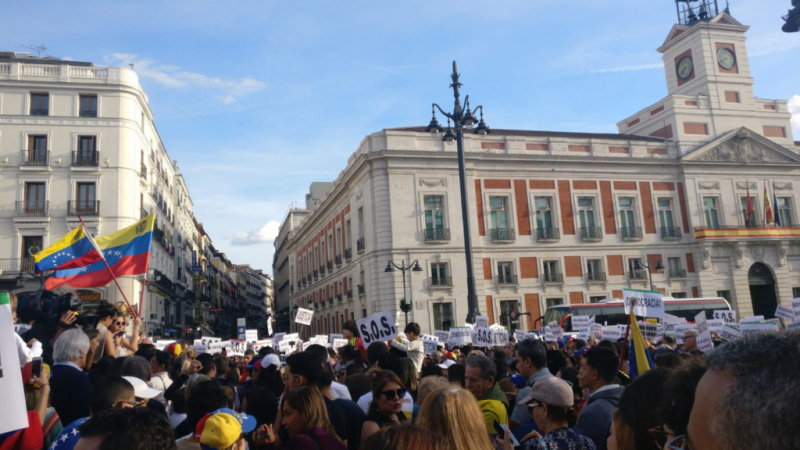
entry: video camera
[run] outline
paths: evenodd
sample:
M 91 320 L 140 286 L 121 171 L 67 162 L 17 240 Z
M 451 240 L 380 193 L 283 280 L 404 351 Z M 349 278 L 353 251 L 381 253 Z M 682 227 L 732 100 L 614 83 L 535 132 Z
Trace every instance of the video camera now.
M 58 326 L 61 318 L 66 312 L 71 311 L 76 315 L 76 320 L 69 328 L 74 328 L 77 324 L 86 329 L 92 329 L 96 328 L 99 320 L 99 316 L 92 314 L 80 314 L 81 301 L 75 298 L 72 293 L 60 295 L 48 290 L 38 290 L 40 291 L 25 293 L 17 295 L 18 301 L 18 307 L 17 311 L 18 315 L 23 322 L 27 322 L 33 320 L 44 322 L 48 325 L 54 327 Z

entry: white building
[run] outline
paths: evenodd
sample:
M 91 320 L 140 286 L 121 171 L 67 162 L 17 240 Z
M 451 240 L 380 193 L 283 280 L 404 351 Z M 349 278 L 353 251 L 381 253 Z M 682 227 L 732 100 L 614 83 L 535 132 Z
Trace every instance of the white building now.
M 793 141 L 787 101 L 755 99 L 745 43 L 746 28 L 725 11 L 712 18 L 675 25 L 662 47 L 669 97 L 619 123 L 620 134 L 571 133 L 496 129 L 486 136 L 465 135 L 467 186 L 479 310 L 496 322 L 508 324 L 511 310 L 524 315 L 510 326 L 529 329 L 550 305 L 569 303 L 587 303 L 620 296 L 624 288 L 647 288 L 649 274 L 636 263 L 666 267 L 652 273 L 654 287 L 674 297 L 726 297 L 742 317 L 755 313 L 773 316 L 777 304 L 790 305 L 791 298 L 800 296 L 800 231 L 796 209 L 800 187 L 800 143 Z M 425 332 L 464 324 L 467 313 L 466 269 L 455 144 L 447 144 L 421 127 L 382 130 L 366 137 L 322 197 L 304 210 L 290 210 L 275 243 L 274 273 L 278 319 L 293 330 L 294 307 L 314 309 L 312 327 L 299 327 L 306 333 L 340 332 L 343 322 L 384 310 L 399 311 L 402 297 L 413 305 L 407 319 L 418 322 Z M 776 198 L 783 226 L 764 226 L 764 187 Z M 409 265 L 418 260 L 422 272 L 385 272 L 388 261 Z M 748 189 L 756 212 L 746 220 Z

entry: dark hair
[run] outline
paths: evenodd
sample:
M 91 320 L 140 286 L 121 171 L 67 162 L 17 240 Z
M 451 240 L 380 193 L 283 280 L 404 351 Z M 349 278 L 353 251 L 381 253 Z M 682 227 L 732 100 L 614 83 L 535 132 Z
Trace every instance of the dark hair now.
M 580 339 L 575 339 L 574 342 L 574 348 L 576 349 L 580 349 L 585 347 L 588 346 L 588 342 L 586 340 Z
M 421 334 L 420 333 L 420 325 L 414 322 L 411 322 L 406 325 L 404 329 L 404 333 L 413 333 L 417 335 Z
M 664 335 L 662 339 L 664 343 L 669 344 L 675 344 L 675 339 L 673 336 L 665 335 Z
M 249 349 L 244 352 L 244 357 L 251 356 L 251 357 L 255 356 L 255 352 L 253 350 Z
M 229 368 L 230 364 L 230 360 L 226 357 L 222 356 L 218 356 L 214 361 L 216 368 L 217 372 L 217 376 L 222 377 L 227 375 Z
M 197 357 L 194 359 L 202 364 L 202 368 L 199 372 L 200 374 L 207 375 L 213 370 L 214 366 L 214 356 L 208 353 L 204 353 L 197 356 Z
M 574 368 L 568 367 L 564 367 L 559 370 L 561 374 L 561 379 L 568 382 L 572 385 L 573 394 L 579 398 L 582 396 L 582 391 L 579 385 L 578 376 L 578 370 Z
M 656 368 L 673 369 L 678 368 L 684 364 L 684 360 L 676 353 L 672 351 L 666 351 L 656 355 L 655 360 L 655 364 Z
M 326 348 L 318 344 L 312 344 L 304 351 L 311 354 L 320 359 L 320 362 L 328 362 L 328 353 Z
M 432 363 L 428 365 L 423 367 L 422 368 L 420 378 L 425 378 L 431 376 L 441 376 L 441 370 L 436 363 Z
M 707 369 L 703 361 L 699 360 L 683 363 L 682 359 L 678 358 L 683 365 L 672 372 L 667 382 L 661 409 L 661 416 L 664 423 L 677 435 L 686 434 L 691 411 L 693 407 L 696 388 Z
M 274 349 L 270 346 L 265 346 L 261 348 L 260 348 L 258 352 L 258 358 L 253 357 L 255 358 L 253 359 L 262 359 L 267 355 L 276 353 Z
M 324 361 L 321 365 L 320 379 L 319 377 L 318 387 L 322 388 L 326 388 L 332 385 L 335 377 L 333 370 L 330 364 Z
M 595 347 L 607 348 L 619 355 L 619 352 L 617 346 L 613 342 L 606 340 L 602 340 L 604 341 L 599 342 Z
M 227 407 L 227 395 L 221 383 L 217 380 L 212 379 L 199 382 L 193 389 L 192 393 L 187 399 L 187 423 L 192 431 L 195 429 L 198 423 L 205 415 L 218 409 Z
M 171 403 L 173 412 L 177 414 L 185 414 L 187 411 L 187 406 L 186 391 L 185 387 L 182 387 L 176 391 L 172 397 Z
M 508 375 L 509 367 L 507 362 L 509 357 L 501 350 L 497 350 L 493 356 L 493 360 L 495 364 L 497 372 L 495 379 L 499 381 L 509 376 Z
M 151 358 L 155 358 L 157 365 L 164 365 L 164 371 L 169 374 L 171 370 L 173 359 L 172 355 L 164 351 L 156 351 Z
M 380 341 L 375 341 L 368 346 L 367 351 L 367 356 L 369 365 L 372 366 L 376 365 L 379 357 L 381 354 L 388 353 L 388 347 L 384 342 Z
M 616 353 L 612 349 L 596 346 L 588 350 L 584 354 L 584 362 L 596 370 L 597 370 L 600 378 L 607 383 L 612 383 L 616 380 L 618 373 L 619 359 Z
M 465 372 L 466 366 L 463 364 L 455 364 L 450 366 L 447 370 L 448 374 L 448 380 L 452 383 L 457 383 L 460 387 L 465 388 Z
M 154 354 L 158 351 L 153 344 L 146 344 L 140 343 L 136 352 L 135 351 L 135 355 L 143 357 L 149 361 L 151 360 Z
M 390 353 L 384 353 L 379 356 L 377 363 L 378 367 L 383 370 L 389 370 L 397 374 L 403 373 L 403 369 L 401 360 L 397 355 Z
M 127 359 L 127 357 L 120 357 L 114 358 L 112 356 L 108 356 L 109 358 L 113 358 L 113 360 L 108 371 L 107 370 L 107 375 L 112 376 L 123 376 L 123 365 Z
M 382 370 L 375 375 L 372 380 L 372 389 L 373 399 L 369 406 L 369 412 L 371 413 L 378 412 L 377 400 L 383 390 L 388 383 L 393 382 L 402 388 L 404 385 L 399 376 L 394 372 L 390 370 Z
M 460 351 L 463 356 L 467 357 L 471 353 L 473 349 L 471 345 L 465 345 L 460 347 Z
M 530 338 L 521 341 L 516 344 L 515 349 L 516 353 L 522 360 L 526 359 L 530 359 L 533 366 L 538 370 L 544 368 L 547 364 L 547 347 L 543 342 Z
M 140 356 L 130 356 L 132 357 L 127 357 L 122 366 L 122 376 L 131 376 L 146 382 L 149 381 L 151 373 L 151 366 L 149 361 Z
M 277 398 L 283 393 L 285 386 L 280 369 L 275 367 L 274 365 L 270 365 L 267 369 L 262 368 L 259 370 L 255 380 L 255 386 L 268 388 Z
M 554 406 L 547 404 L 547 417 L 553 421 L 557 423 L 566 422 L 570 428 L 574 426 L 577 420 L 577 411 L 574 406 L 572 407 L 566 408 Z
M 320 375 L 320 363 L 319 358 L 311 353 L 305 352 L 299 352 L 301 353 L 296 353 L 286 358 L 286 365 L 293 375 L 299 375 L 304 377 L 306 381 L 306 386 L 316 387 L 319 383 Z
M 98 448 L 102 450 L 149 450 L 153 449 L 166 450 L 175 450 L 176 446 L 173 430 L 166 416 L 147 408 L 123 408 L 107 410 L 91 417 L 81 425 L 79 430 L 81 438 L 102 437 L 102 442 Z
M 90 411 L 94 415 L 111 408 L 120 401 L 134 397 L 134 388 L 128 381 L 121 377 L 107 377 L 93 384 L 90 393 L 89 399 Z
M 98 307 L 95 311 L 95 313 L 99 318 L 100 322 L 106 318 L 109 317 L 116 318 L 119 314 L 118 310 L 112 305 L 105 301 L 101 301 Z
M 255 417 L 258 425 L 269 424 L 273 424 L 277 418 L 278 407 L 277 398 L 270 389 L 262 387 L 254 387 L 248 391 L 245 397 L 247 401 L 246 414 Z
M 98 382 L 110 375 L 110 371 L 115 358 L 111 356 L 105 356 L 96 361 L 92 366 L 89 371 L 89 376 L 93 384 Z M 120 376 L 119 374 L 116 376 Z
M 339 355 L 345 362 L 354 361 L 353 365 L 358 367 L 359 369 L 363 369 L 364 357 L 362 351 L 356 350 L 354 346 L 349 344 L 339 348 Z
M 405 450 L 409 449 L 420 450 L 442 450 L 450 448 L 444 438 L 425 429 L 413 423 L 403 423 L 397 426 L 384 427 L 372 435 L 361 444 L 360 449 L 365 450 Z
M 666 382 L 670 372 L 665 369 L 653 369 L 639 376 L 625 387 L 619 399 L 618 408 L 622 417 L 634 434 L 635 450 L 658 450 L 657 445 L 648 430 L 663 423 L 659 409 L 653 405 L 660 405 L 664 395 Z
M 353 320 L 347 320 L 342 326 L 342 330 L 347 330 L 351 332 L 354 336 L 355 337 L 360 337 L 360 334 L 358 330 L 356 322 Z
M 547 365 L 549 370 L 551 374 L 555 374 L 563 367 L 567 367 L 566 358 L 564 354 L 561 350 L 546 350 L 547 360 Z

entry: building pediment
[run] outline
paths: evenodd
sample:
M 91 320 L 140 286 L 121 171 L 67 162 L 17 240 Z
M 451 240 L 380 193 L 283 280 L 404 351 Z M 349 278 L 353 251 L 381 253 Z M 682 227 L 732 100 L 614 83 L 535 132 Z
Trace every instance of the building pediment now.
M 800 156 L 780 145 L 745 127 L 741 127 L 730 131 L 709 142 L 704 144 L 682 156 L 680 159 L 686 162 L 707 162 L 741 164 L 800 164 Z

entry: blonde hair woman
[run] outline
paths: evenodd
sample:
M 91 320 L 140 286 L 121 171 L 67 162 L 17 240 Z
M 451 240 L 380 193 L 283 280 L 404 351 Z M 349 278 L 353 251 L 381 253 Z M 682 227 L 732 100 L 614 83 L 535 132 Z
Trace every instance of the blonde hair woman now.
M 282 405 L 282 425 L 287 429 L 290 439 L 282 445 L 282 450 L 297 450 L 311 448 L 317 448 L 329 450 L 346 450 L 346 446 L 340 441 L 335 432 L 329 418 L 323 397 L 316 387 L 302 387 L 285 395 Z M 276 434 L 271 425 L 266 424 L 256 429 L 255 443 L 259 445 L 274 443 L 276 439 Z
M 473 395 L 468 391 L 456 386 L 437 389 L 429 394 L 421 406 L 416 421 L 422 428 L 444 437 L 452 450 L 492 450 L 496 448 L 490 441 L 482 414 Z

